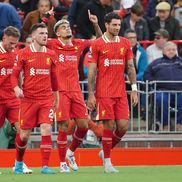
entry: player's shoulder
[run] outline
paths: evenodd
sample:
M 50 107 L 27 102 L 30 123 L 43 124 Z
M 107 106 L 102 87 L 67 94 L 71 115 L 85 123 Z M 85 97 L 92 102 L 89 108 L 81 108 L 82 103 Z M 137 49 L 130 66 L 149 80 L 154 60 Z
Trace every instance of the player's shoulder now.
M 128 42 L 130 42 L 129 39 L 125 38 L 126 37 L 119 36 L 120 42 L 130 43 Z
M 72 41 L 73 45 L 81 45 L 91 40 L 86 39 L 83 39 L 73 38 Z
M 104 42 L 103 37 L 100 37 L 98 38 L 92 42 L 92 45 L 98 45 L 98 46 L 102 44 L 104 44 Z
M 56 54 L 54 50 L 51 49 L 46 47 L 46 53 L 50 55 L 55 55 Z
M 22 49 L 17 50 L 16 54 L 17 53 L 19 55 L 23 54 L 24 55 L 31 52 L 30 47 L 28 46 Z

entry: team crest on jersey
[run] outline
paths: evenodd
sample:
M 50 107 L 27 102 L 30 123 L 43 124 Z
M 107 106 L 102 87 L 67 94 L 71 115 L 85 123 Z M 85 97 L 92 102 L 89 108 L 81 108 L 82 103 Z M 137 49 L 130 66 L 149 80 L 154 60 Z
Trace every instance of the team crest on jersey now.
M 61 118 L 62 114 L 62 112 L 58 112 L 58 117 Z
M 22 118 L 20 121 L 20 125 L 21 127 L 24 123 L 24 120 Z
M 104 117 L 106 112 L 104 109 L 102 112 L 102 117 Z
M 124 53 L 124 47 L 120 48 L 120 54 L 123 55 Z
M 51 58 L 47 58 L 46 60 L 46 64 L 49 65 L 50 65 L 51 61 Z

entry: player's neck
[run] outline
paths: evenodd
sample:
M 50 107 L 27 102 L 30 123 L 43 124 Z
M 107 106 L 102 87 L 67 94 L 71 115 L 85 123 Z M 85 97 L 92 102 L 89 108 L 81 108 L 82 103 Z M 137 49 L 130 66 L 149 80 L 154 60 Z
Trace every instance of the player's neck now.
M 64 39 L 59 37 L 58 39 L 64 47 L 64 45 L 72 45 L 72 38 L 70 38 Z
M 32 44 L 36 52 L 44 52 L 45 46 L 43 46 L 35 42 L 32 43 Z
M 104 34 L 105 38 L 109 41 L 107 42 L 116 42 L 117 38 L 117 36 L 115 36 L 109 33 L 110 32 L 105 32 Z

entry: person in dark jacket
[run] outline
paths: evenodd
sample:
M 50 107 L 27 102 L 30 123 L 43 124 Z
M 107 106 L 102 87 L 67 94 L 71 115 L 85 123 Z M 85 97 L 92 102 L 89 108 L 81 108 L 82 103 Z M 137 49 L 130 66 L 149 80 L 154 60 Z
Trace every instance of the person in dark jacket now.
M 95 37 L 95 33 L 94 28 L 92 24 L 89 19 L 88 14 L 88 10 L 90 10 L 91 14 L 96 15 L 98 19 L 98 23 L 103 33 L 107 29 L 105 28 L 104 17 L 107 13 L 114 11 L 113 10 L 110 4 L 112 0 L 92 0 L 82 9 L 78 18 L 79 20 L 77 24 L 78 32 L 78 33 L 76 36 L 79 38 L 91 39 Z
M 131 14 L 127 16 L 124 18 L 122 23 L 121 24 L 120 35 L 124 36 L 126 28 L 127 29 L 131 29 L 136 31 L 137 35 L 137 39 L 138 41 L 143 40 L 149 40 L 149 31 L 147 21 L 143 19 L 144 11 L 142 6 L 138 3 L 137 3 L 131 7 Z
M 150 36 L 150 40 L 154 40 L 155 34 L 154 36 L 154 32 L 158 31 L 158 29 L 162 28 L 167 30 L 169 33 L 169 40 L 179 40 L 181 38 L 180 33 L 180 28 L 179 21 L 170 15 L 171 7 L 169 3 L 165 2 L 160 2 L 156 7 L 157 13 L 158 15 L 150 20 L 149 25 Z
M 177 127 L 176 125 L 177 130 L 182 130 L 182 83 L 175 83 L 175 81 L 182 81 L 182 58 L 177 56 L 177 45 L 172 42 L 168 42 L 164 44 L 163 51 L 163 57 L 155 60 L 148 66 L 144 74 L 144 80 L 153 81 L 167 81 L 167 83 L 157 83 L 156 102 L 158 110 L 158 117 L 163 124 L 165 129 L 169 130 L 168 126 L 167 126 L 170 120 L 169 115 L 169 108 L 171 107 L 175 107 L 175 104 L 177 104 Z M 174 91 L 178 91 L 176 95 Z M 177 103 L 175 103 L 175 100 L 177 100 Z M 163 108 L 162 110 L 160 109 Z

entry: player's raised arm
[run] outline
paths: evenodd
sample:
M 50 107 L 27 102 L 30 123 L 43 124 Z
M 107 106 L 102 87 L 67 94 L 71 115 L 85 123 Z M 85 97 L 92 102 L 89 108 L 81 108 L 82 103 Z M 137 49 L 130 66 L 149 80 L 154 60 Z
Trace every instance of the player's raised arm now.
M 92 23 L 94 27 L 94 29 L 96 33 L 96 38 L 101 37 L 102 36 L 102 32 L 98 23 L 98 19 L 96 15 L 91 14 L 90 10 L 88 10 L 88 15 L 89 19 Z

